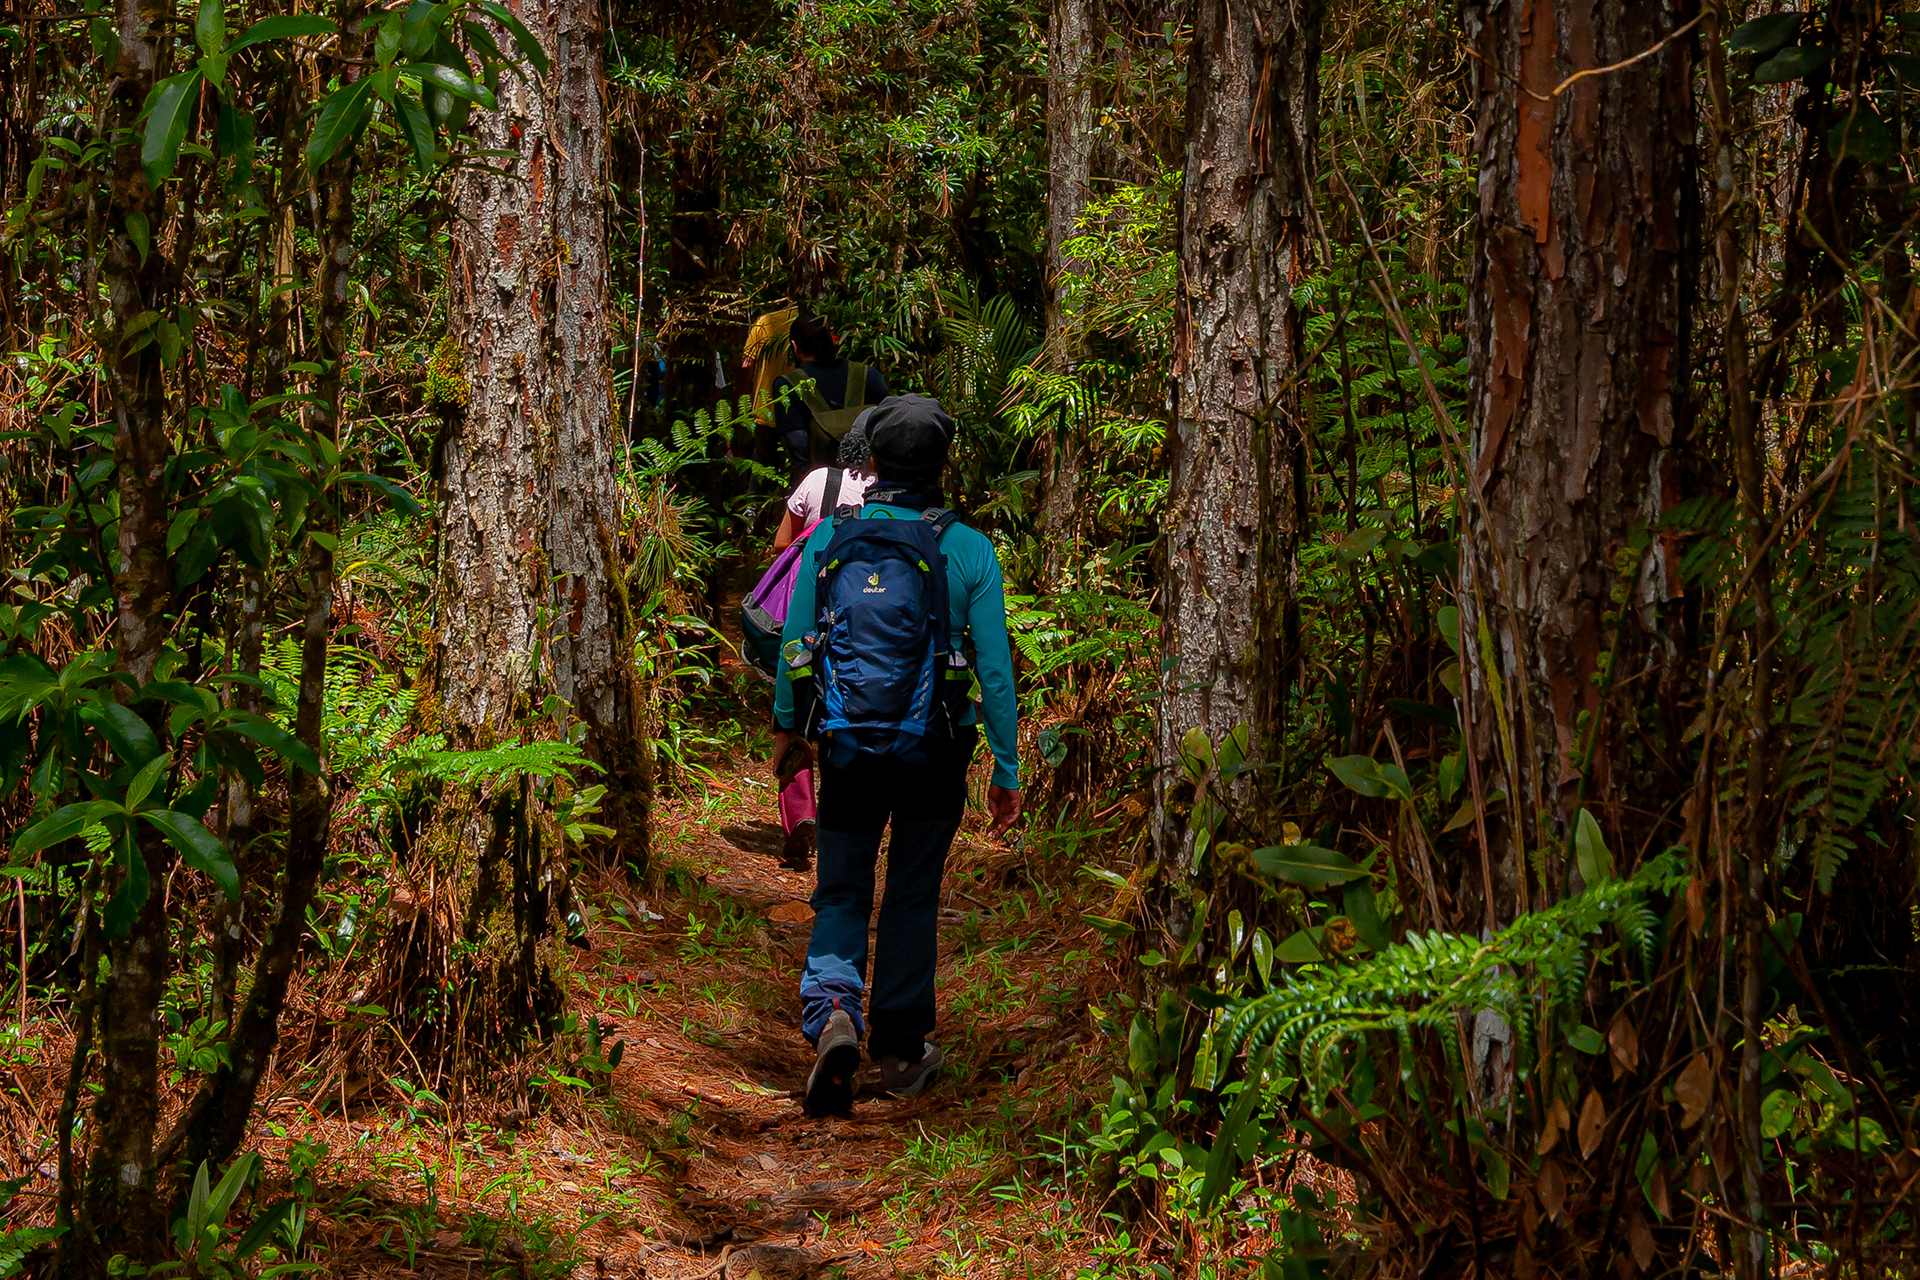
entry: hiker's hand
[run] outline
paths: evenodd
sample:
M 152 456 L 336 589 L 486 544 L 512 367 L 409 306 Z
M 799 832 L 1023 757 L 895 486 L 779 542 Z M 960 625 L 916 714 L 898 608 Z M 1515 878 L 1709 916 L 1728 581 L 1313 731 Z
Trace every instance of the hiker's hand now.
M 1023 806 L 1022 791 L 991 784 L 988 790 L 988 808 L 991 820 L 989 837 L 997 837 L 1006 833 L 1020 818 Z
M 774 771 L 783 784 L 811 765 L 811 748 L 805 739 L 790 731 L 776 730 L 771 762 Z

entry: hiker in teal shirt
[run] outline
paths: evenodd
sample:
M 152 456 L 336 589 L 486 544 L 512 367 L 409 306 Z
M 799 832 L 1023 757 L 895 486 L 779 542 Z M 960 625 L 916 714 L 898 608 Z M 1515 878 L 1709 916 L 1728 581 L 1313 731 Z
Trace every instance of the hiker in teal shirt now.
M 890 755 L 825 753 L 816 765 L 820 782 L 813 930 L 802 985 L 802 1028 L 818 1054 L 804 1102 L 810 1115 L 844 1114 L 851 1105 L 863 1031 L 868 1034 L 867 1055 L 879 1064 L 879 1090 L 907 1097 L 922 1091 L 946 1056 L 924 1037 L 933 1029 L 939 896 L 945 861 L 965 807 L 967 771 L 982 723 L 995 761 L 987 799 L 994 834 L 1007 831 L 1020 816 L 1016 702 L 1000 565 L 991 539 L 956 520 L 938 538 L 947 569 L 949 625 L 955 652 L 967 652 L 982 695 L 977 715 L 970 703 L 953 738 L 938 743 L 931 763 L 912 764 Z M 940 503 L 939 483 L 955 428 L 950 417 L 932 399 L 911 395 L 889 398 L 874 409 L 866 427 L 877 478 L 856 519 L 916 521 Z M 817 558 L 833 536 L 834 518 L 823 520 L 806 541 L 782 637 L 786 652 L 816 627 Z M 796 726 L 792 685 L 783 662 L 775 681 L 775 770 L 812 763 L 813 750 Z M 877 851 L 890 821 L 892 834 L 869 992 L 865 979 Z

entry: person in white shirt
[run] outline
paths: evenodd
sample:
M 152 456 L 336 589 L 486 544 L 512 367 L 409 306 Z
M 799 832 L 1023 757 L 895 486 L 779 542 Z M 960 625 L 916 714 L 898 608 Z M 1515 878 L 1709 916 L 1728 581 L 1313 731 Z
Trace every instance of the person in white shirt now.
M 864 502 L 864 495 L 874 482 L 873 464 L 865 430 L 870 408 L 859 416 L 840 442 L 837 466 L 817 468 L 805 476 L 787 499 L 783 519 L 774 536 L 773 551 L 776 556 L 815 524 L 841 506 L 861 507 Z

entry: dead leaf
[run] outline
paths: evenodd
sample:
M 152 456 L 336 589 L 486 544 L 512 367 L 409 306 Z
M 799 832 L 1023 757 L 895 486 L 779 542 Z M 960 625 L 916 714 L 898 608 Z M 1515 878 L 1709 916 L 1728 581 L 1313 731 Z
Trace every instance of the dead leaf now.
M 1634 1259 L 1643 1272 L 1649 1269 L 1656 1256 L 1656 1246 L 1652 1232 L 1644 1217 L 1636 1212 L 1629 1225 L 1628 1235 Z
M 1697 936 L 1701 934 L 1706 924 L 1705 888 L 1701 879 L 1697 876 L 1690 880 L 1686 894 L 1686 903 L 1690 930 Z
M 805 924 L 811 921 L 814 914 L 807 904 L 797 901 L 788 901 L 774 906 L 768 913 L 768 919 L 777 923 Z
M 1560 1217 L 1567 1195 L 1567 1182 L 1565 1172 L 1556 1160 L 1551 1158 L 1544 1160 L 1539 1171 L 1537 1188 L 1542 1207 L 1550 1222 Z
M 1518 1280 L 1530 1280 L 1538 1274 L 1537 1265 L 1528 1246 L 1523 1242 L 1516 1247 L 1513 1263 L 1513 1271 Z
M 1674 1086 L 1676 1099 L 1682 1107 L 1682 1128 L 1690 1128 L 1701 1120 L 1712 1100 L 1713 1082 L 1709 1055 L 1703 1052 L 1696 1055 L 1679 1074 Z
M 1590 1092 L 1582 1108 L 1579 1120 L 1578 1131 L 1582 1157 L 1587 1159 L 1598 1146 L 1606 1120 L 1606 1109 L 1597 1089 Z
M 1647 1197 L 1651 1205 L 1663 1220 L 1670 1219 L 1672 1214 L 1671 1200 L 1664 1165 L 1656 1161 L 1651 1171 L 1646 1189 Z
M 1637 1068 L 1639 1060 L 1639 1050 L 1637 1030 L 1623 1011 L 1614 1018 L 1608 1033 L 1608 1040 L 1615 1067 L 1614 1079 L 1619 1079 L 1634 1072 Z
M 1563 1098 L 1555 1096 L 1548 1106 L 1537 1148 L 1537 1154 L 1544 1155 L 1550 1152 L 1557 1144 L 1561 1136 L 1570 1124 L 1570 1118 L 1568 1108 Z

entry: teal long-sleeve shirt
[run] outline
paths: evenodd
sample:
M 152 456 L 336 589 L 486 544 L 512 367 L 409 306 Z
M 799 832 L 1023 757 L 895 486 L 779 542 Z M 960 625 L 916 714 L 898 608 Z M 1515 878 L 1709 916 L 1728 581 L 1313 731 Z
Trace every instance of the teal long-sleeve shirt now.
M 982 694 L 979 713 L 994 760 L 992 784 L 1009 789 L 1018 789 L 1017 708 L 1005 611 L 1003 576 L 992 541 L 985 534 L 956 521 L 942 536 L 940 545 L 947 561 L 951 634 L 955 649 L 971 641 L 974 669 Z M 815 624 L 818 557 L 832 535 L 835 519 L 830 517 L 819 522 L 806 541 L 782 636 L 782 647 L 803 637 Z M 775 681 L 775 724 L 789 732 L 795 728 L 793 690 L 782 662 Z M 919 519 L 920 513 L 910 508 L 875 503 L 863 507 L 860 518 Z

